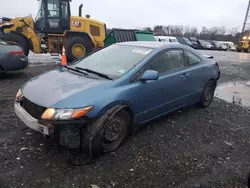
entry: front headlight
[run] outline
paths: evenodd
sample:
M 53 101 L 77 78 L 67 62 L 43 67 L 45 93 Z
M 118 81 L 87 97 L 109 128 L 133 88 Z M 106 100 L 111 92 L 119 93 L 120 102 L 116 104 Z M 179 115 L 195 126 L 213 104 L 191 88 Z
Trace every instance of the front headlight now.
M 22 100 L 23 95 L 21 89 L 19 89 L 16 95 L 16 99 L 15 97 L 16 102 L 20 102 L 21 98 Z
M 93 106 L 89 106 L 87 107 L 86 107 L 78 109 L 58 109 L 50 108 L 46 109 L 41 118 L 45 120 L 68 120 L 78 118 L 85 115 L 93 109 Z

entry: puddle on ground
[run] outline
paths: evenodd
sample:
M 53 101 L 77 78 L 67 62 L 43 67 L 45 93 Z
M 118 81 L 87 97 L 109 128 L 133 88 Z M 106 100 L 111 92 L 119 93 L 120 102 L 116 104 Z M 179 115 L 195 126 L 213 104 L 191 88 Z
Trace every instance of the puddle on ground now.
M 216 90 L 215 92 L 215 96 L 228 102 L 233 103 L 246 107 L 250 107 L 250 81 L 246 82 L 231 82 L 218 85 Z

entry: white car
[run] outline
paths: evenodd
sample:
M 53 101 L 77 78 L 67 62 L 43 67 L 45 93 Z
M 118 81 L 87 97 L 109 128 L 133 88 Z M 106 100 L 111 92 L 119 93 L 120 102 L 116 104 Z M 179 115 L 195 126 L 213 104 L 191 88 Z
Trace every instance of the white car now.
M 206 48 L 210 50 L 213 50 L 214 48 L 214 46 L 209 42 L 205 41 L 204 43 Z
M 222 49 L 222 50 L 227 51 L 228 50 L 228 46 L 222 41 L 218 41 L 218 42 L 220 45 Z
M 230 41 L 226 42 L 222 42 L 226 45 L 227 45 L 229 51 L 236 51 L 236 48 L 233 42 L 228 42 Z
M 175 38 L 177 37 L 169 36 L 155 36 L 155 39 L 160 42 L 175 43 L 179 43 L 177 39 Z
M 234 44 L 229 44 L 229 50 L 232 51 L 236 51 L 236 48 Z

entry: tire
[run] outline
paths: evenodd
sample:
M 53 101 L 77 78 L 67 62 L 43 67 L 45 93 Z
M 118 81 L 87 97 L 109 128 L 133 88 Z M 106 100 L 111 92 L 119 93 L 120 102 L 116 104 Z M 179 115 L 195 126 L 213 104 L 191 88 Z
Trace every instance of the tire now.
M 244 49 L 244 52 L 247 53 L 248 53 L 248 49 Z
M 92 51 L 93 49 L 91 42 L 90 44 L 89 42 L 86 38 L 78 36 L 74 36 L 76 37 L 69 38 L 66 45 L 66 49 L 65 49 L 68 62 L 71 62 L 77 59 L 82 57 L 86 54 Z M 85 51 L 85 53 L 84 54 L 80 56 L 76 56 L 73 54 L 72 49 L 74 46 L 75 45 L 83 46 Z
M 116 109 L 120 107 L 114 107 L 106 112 L 105 114 L 100 117 L 95 121 L 91 123 L 84 129 L 83 128 L 81 133 L 82 141 L 81 146 L 84 151 L 85 149 L 88 154 L 89 154 L 91 158 L 95 158 L 99 156 L 101 154 L 100 153 L 113 151 L 120 147 L 124 141 L 127 137 L 130 129 L 129 128 L 131 124 L 132 120 L 131 116 L 128 112 L 124 110 L 119 110 L 118 113 Z M 112 131 L 112 127 L 115 127 L 115 124 L 118 129 L 117 134 L 111 135 L 109 131 Z
M 203 91 L 199 102 L 198 101 L 198 105 L 202 108 L 205 108 L 209 106 L 212 102 L 214 97 L 215 87 L 216 89 L 216 84 L 213 82 L 215 81 L 209 80 L 205 86 Z
M 5 35 L 0 38 L 12 44 L 16 44 L 20 46 L 23 50 L 24 53 L 27 57 L 29 54 L 29 45 L 27 41 L 21 36 L 17 34 L 13 33 L 6 33 Z
M 4 73 L 3 70 L 3 69 L 0 65 L 0 78 L 2 78 Z

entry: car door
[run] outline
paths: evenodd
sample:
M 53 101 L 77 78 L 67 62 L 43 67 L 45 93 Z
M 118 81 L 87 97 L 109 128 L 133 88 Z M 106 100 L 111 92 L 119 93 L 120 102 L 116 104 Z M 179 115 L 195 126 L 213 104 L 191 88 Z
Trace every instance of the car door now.
M 190 51 L 188 50 L 184 50 L 186 66 L 186 72 L 188 75 L 187 83 L 188 85 L 187 89 L 188 91 L 187 102 L 189 103 L 193 103 L 198 101 L 203 90 L 204 86 L 206 82 L 206 68 L 203 66 L 206 66 L 202 63 L 202 59 Z
M 184 62 L 184 54 L 182 49 L 170 49 L 162 52 L 153 57 L 142 69 L 139 74 L 138 79 L 142 75 L 144 71 L 149 70 L 155 70 L 159 72 L 159 79 L 155 81 L 151 81 L 144 83 L 136 81 L 137 87 L 136 85 L 137 94 L 136 92 L 137 97 L 136 101 L 138 105 L 137 109 L 138 109 L 137 121 L 142 122 L 149 120 L 164 114 L 170 111 L 185 105 L 185 101 L 183 96 L 185 96 L 187 91 L 185 86 L 186 82 L 186 76 Z

